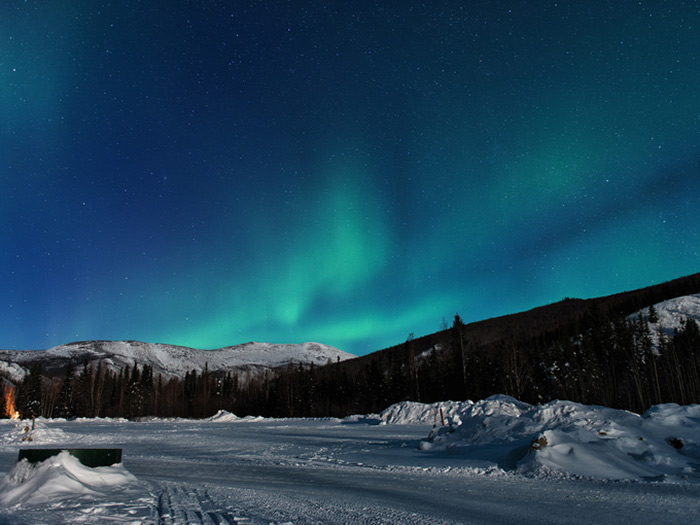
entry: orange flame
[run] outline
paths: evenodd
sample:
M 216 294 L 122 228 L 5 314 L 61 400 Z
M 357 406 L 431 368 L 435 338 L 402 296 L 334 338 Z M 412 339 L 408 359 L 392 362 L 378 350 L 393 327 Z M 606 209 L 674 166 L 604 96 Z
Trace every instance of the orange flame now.
M 9 385 L 4 388 L 4 407 L 5 415 L 13 419 L 19 419 L 20 415 L 15 406 L 15 389 Z

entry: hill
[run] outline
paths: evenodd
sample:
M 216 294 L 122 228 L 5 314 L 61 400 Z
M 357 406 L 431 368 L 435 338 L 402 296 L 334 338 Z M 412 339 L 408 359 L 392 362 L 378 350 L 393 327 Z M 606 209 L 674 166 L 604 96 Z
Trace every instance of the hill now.
M 317 370 L 314 377 L 299 378 L 289 374 L 276 379 L 279 388 L 290 388 L 300 381 L 315 384 L 309 398 L 291 407 L 288 400 L 270 408 L 270 414 L 328 415 L 341 416 L 356 413 L 378 412 L 394 403 L 407 400 L 426 402 L 449 400 L 483 399 L 496 394 L 506 394 L 534 404 L 560 399 L 643 412 L 652 405 L 664 402 L 700 403 L 700 333 L 697 329 L 700 273 L 686 277 L 640 289 L 592 299 L 566 298 L 559 302 L 516 314 L 465 324 L 457 316 L 451 328 L 418 338 L 410 338 L 395 346 Z M 658 322 L 650 320 L 649 307 L 654 305 Z
M 149 366 L 156 377 L 160 375 L 165 379 L 182 378 L 189 372 L 195 371 L 200 375 L 206 368 L 212 373 L 232 372 L 254 374 L 258 372 L 284 367 L 290 364 L 319 365 L 351 359 L 355 356 L 332 347 L 316 343 L 291 344 L 249 343 L 213 350 L 202 350 L 179 346 L 128 341 L 84 341 L 59 346 L 46 350 L 30 351 L 0 350 L 0 369 L 12 382 L 20 382 L 34 364 L 41 363 L 43 373 L 48 376 L 61 376 L 70 363 L 76 369 L 80 369 L 86 363 L 94 367 L 99 365 L 114 373 L 126 368 Z
M 23 414 L 141 417 L 145 415 L 207 417 L 222 409 L 242 416 L 319 417 L 379 412 L 388 406 L 401 401 L 433 402 L 448 400 L 484 399 L 502 393 L 535 405 L 558 399 L 641 412 L 659 403 L 700 404 L 700 273 L 638 290 L 588 300 L 571 298 L 520 313 L 466 324 L 456 315 L 451 328 L 418 338 L 410 337 L 399 345 L 356 358 L 332 348 L 310 343 L 303 345 L 270 345 L 255 343 L 208 351 L 132 342 L 97 342 L 75 343 L 40 352 L 0 352 L 7 376 L 30 367 L 32 371 L 17 385 L 16 402 Z M 31 365 L 41 363 L 43 371 Z M 61 369 L 70 372 L 60 377 Z

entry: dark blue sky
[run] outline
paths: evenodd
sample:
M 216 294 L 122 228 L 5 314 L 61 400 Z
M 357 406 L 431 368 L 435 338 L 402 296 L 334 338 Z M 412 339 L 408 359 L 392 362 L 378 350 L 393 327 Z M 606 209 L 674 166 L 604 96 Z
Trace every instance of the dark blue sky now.
M 700 6 L 697 2 L 623 1 L 612 2 L 325 2 L 168 2 L 125 1 L 3 2 L 0 8 L 0 208 L 4 236 L 0 251 L 0 348 L 42 348 L 85 339 L 130 339 L 212 348 L 254 340 L 274 342 L 319 341 L 360 355 L 435 330 L 458 312 L 466 322 L 518 311 L 570 296 L 589 297 L 623 291 L 697 272 L 700 243 Z

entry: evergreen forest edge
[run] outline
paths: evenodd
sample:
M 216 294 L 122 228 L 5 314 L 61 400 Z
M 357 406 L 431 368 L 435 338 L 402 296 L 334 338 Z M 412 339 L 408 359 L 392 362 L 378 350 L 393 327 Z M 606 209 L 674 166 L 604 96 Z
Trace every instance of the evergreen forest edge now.
M 294 365 L 242 381 L 235 373 L 188 372 L 182 379 L 155 377 L 150 366 L 126 368 L 116 372 L 87 363 L 77 369 L 70 365 L 61 378 L 43 375 L 41 364 L 35 364 L 14 391 L 15 404 L 22 417 L 168 417 L 205 418 L 222 409 L 241 416 L 256 415 L 271 417 L 342 417 L 353 414 L 377 413 L 397 402 L 412 400 L 426 403 L 448 400 L 482 399 L 494 394 L 506 394 L 533 404 L 562 399 L 641 412 L 658 403 L 700 403 L 700 327 L 690 318 L 673 335 L 659 335 L 658 350 L 654 349 L 649 323 L 654 311 L 646 317 L 633 314 L 667 299 L 700 292 L 700 273 L 639 290 L 588 300 L 567 298 L 563 301 L 524 312 L 467 324 L 456 314 L 450 328 L 444 320 L 441 331 L 415 339 L 412 334 L 399 345 L 346 361 L 317 366 Z M 0 397 L 3 406 L 7 396 Z

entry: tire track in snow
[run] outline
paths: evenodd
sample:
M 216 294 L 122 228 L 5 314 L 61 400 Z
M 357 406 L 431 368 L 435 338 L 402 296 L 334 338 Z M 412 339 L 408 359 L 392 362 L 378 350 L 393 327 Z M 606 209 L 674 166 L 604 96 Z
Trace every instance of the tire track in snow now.
M 208 486 L 197 488 L 178 482 L 151 482 L 151 492 L 156 495 L 155 502 L 156 524 L 161 525 L 233 525 L 237 524 L 256 525 L 280 525 L 284 524 L 305 525 L 318 525 L 331 523 L 341 525 L 399 524 L 410 523 L 418 525 L 446 525 L 451 522 L 431 518 L 385 506 L 381 507 L 367 503 L 343 504 L 332 503 L 321 498 L 310 498 L 272 492 L 266 490 L 231 488 L 224 489 Z
M 249 519 L 227 506 L 214 501 L 206 489 L 193 488 L 173 483 L 152 484 L 151 491 L 157 495 L 156 512 L 158 525 L 232 525 L 242 523 L 250 523 Z

